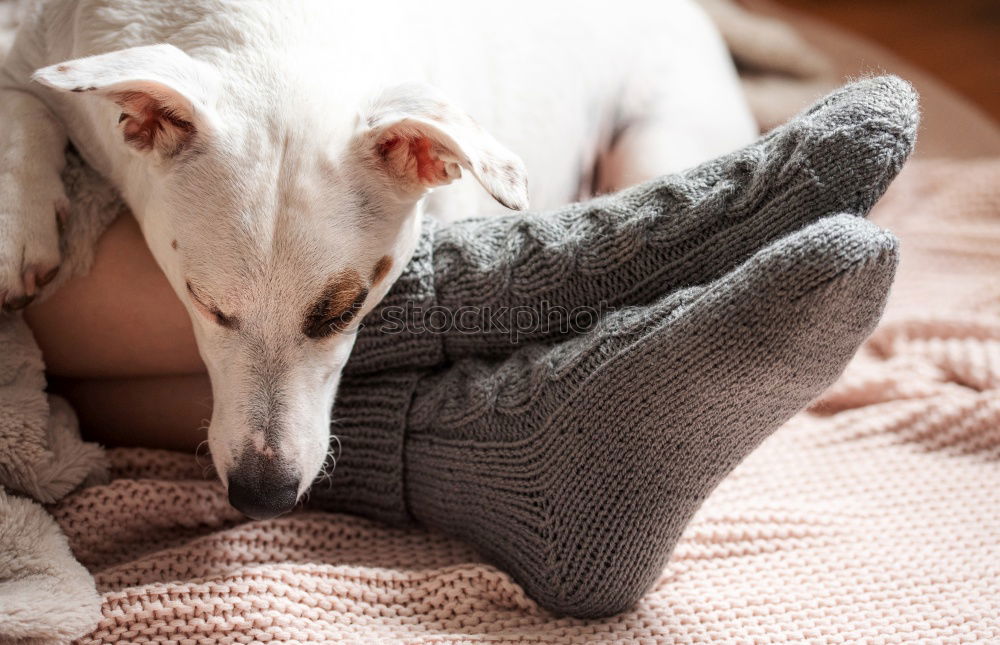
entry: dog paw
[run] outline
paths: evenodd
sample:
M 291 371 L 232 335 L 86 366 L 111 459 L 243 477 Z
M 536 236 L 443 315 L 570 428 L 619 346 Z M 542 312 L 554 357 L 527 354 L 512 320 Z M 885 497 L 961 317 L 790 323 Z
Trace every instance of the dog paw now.
M 58 273 L 60 262 L 59 236 L 61 228 L 69 212 L 69 206 L 60 180 L 56 180 L 48 185 L 12 186 L 0 182 L 0 194 L 6 197 L 0 206 L 0 305 L 5 313 L 22 309 L 33 301 L 41 289 L 53 280 Z

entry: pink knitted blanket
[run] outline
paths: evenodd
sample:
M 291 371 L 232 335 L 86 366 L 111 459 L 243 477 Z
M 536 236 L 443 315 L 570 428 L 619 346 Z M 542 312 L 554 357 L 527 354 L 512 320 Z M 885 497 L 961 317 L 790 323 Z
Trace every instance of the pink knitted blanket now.
M 221 486 L 188 455 L 134 449 L 112 451 L 113 482 L 73 494 L 51 509 L 83 564 L 93 572 L 104 600 L 102 623 L 84 642 L 363 642 L 367 643 L 812 642 L 1000 642 L 1000 161 L 912 163 L 877 210 L 875 220 L 898 233 L 904 248 L 899 277 L 885 320 L 838 383 L 812 409 L 789 422 L 722 483 L 692 522 L 657 585 L 633 612 L 603 621 L 560 620 L 539 609 L 510 579 L 460 543 L 423 530 L 398 530 L 349 516 L 301 512 L 272 521 L 247 522 L 228 506 Z

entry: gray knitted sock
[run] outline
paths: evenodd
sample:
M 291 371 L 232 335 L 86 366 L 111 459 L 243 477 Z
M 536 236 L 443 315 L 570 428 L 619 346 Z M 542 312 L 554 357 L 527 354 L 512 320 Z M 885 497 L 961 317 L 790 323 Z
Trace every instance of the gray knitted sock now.
M 524 346 L 505 359 L 466 358 L 440 370 L 400 370 L 343 379 L 334 429 L 344 448 L 329 486 L 315 485 L 311 504 L 397 522 L 417 521 L 468 541 L 510 574 L 542 605 L 555 612 L 584 617 L 610 615 L 630 608 L 658 577 L 686 523 L 717 483 L 759 443 L 827 386 L 838 374 L 880 317 L 897 261 L 896 239 L 859 217 L 840 215 L 823 219 L 760 250 L 746 262 L 708 284 L 679 290 L 643 307 L 629 307 L 606 315 L 590 332 L 556 344 Z
M 520 215 L 470 220 L 441 229 L 428 222 L 413 261 L 378 308 L 366 317 L 346 372 L 357 374 L 408 366 L 432 366 L 467 355 L 507 355 L 521 342 L 544 341 L 584 330 L 597 319 L 587 313 L 595 309 L 647 303 L 676 288 L 703 283 L 732 269 L 765 245 L 828 213 L 843 212 L 865 215 L 898 172 L 913 147 L 918 119 L 917 98 L 909 84 L 893 76 L 864 80 L 842 88 L 750 146 L 693 169 L 540 216 Z

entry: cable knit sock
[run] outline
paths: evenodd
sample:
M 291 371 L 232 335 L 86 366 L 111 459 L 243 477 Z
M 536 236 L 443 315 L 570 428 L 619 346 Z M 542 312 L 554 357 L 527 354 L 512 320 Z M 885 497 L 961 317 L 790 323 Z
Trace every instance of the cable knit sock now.
M 655 581 L 687 522 L 716 484 L 757 445 L 835 379 L 880 317 L 898 257 L 895 238 L 856 216 L 838 215 L 815 223 L 759 251 L 749 261 L 707 285 L 679 290 L 645 307 L 630 307 L 607 315 L 591 332 L 554 345 L 527 345 L 503 360 L 467 358 L 439 371 L 399 371 L 344 379 L 335 430 L 344 447 L 329 486 L 316 485 L 311 500 L 323 508 L 356 512 L 385 520 L 417 521 L 468 541 L 514 577 L 539 604 L 557 613 L 583 617 L 611 615 L 630 608 Z
M 461 222 L 442 229 L 428 221 L 418 249 L 407 271 L 376 310 L 366 317 L 346 372 L 358 374 L 408 366 L 430 366 L 467 355 L 507 355 L 520 343 L 551 339 L 584 330 L 598 318 L 591 313 L 607 307 L 645 304 L 676 288 L 706 282 L 727 272 L 765 245 L 831 212 L 865 215 L 893 179 L 913 148 L 918 119 L 917 98 L 909 84 L 893 76 L 854 82 L 828 96 L 801 115 L 746 148 L 687 171 L 540 216 L 519 214 Z

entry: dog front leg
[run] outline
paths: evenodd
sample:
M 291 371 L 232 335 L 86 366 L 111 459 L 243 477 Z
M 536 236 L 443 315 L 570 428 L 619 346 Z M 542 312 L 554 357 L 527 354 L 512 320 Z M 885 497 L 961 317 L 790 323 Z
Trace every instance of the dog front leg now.
M 69 211 L 60 174 L 65 162 L 66 132 L 61 123 L 41 101 L 27 91 L 9 86 L 0 90 L 0 189 L 0 304 L 5 312 L 21 309 L 32 301 L 39 290 L 55 277 L 60 263 L 59 237 L 60 221 Z

